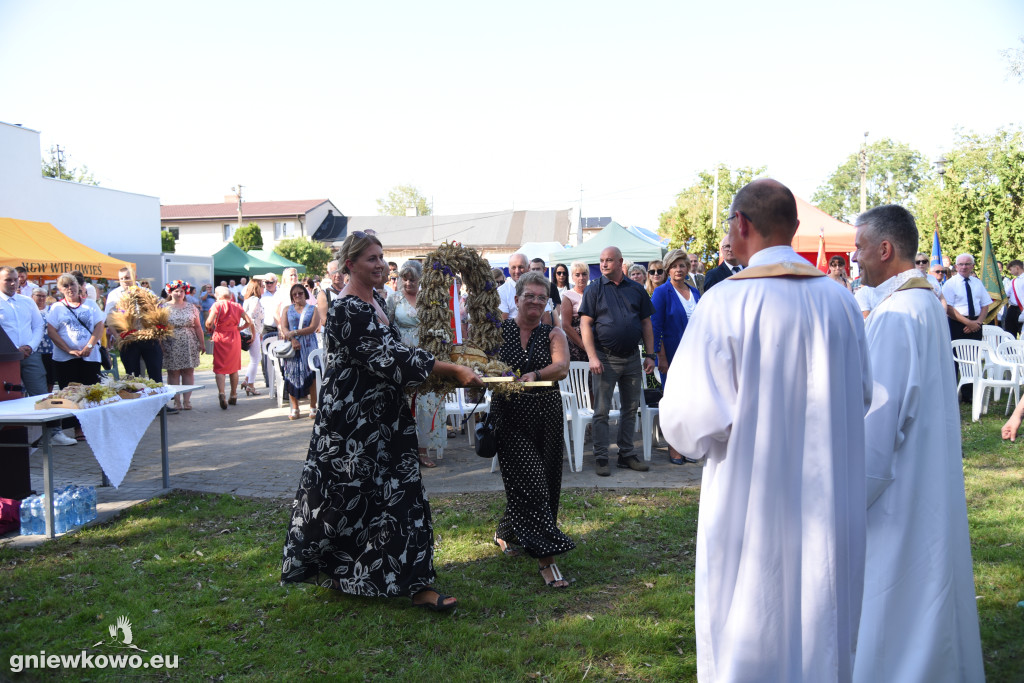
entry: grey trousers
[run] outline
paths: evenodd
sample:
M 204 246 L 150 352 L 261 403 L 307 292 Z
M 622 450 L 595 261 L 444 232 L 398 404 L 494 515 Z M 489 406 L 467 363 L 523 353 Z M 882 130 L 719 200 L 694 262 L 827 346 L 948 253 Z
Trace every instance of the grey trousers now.
M 603 373 L 599 375 L 591 374 L 595 393 L 594 417 L 592 429 L 593 448 L 596 461 L 608 461 L 609 428 L 608 418 L 615 386 L 619 386 L 620 408 L 619 430 L 617 439 L 618 457 L 620 461 L 633 455 L 635 429 L 640 393 L 642 389 L 642 367 L 638 356 L 627 358 L 609 355 L 599 349 L 597 355 L 603 366 Z

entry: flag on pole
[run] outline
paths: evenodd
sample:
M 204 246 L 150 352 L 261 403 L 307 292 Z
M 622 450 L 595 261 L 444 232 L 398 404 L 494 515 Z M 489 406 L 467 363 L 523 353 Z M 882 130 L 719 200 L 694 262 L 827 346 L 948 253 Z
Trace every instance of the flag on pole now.
M 823 228 L 821 228 L 819 234 L 819 247 L 817 257 L 816 267 L 823 272 L 828 272 L 828 265 L 825 247 L 825 242 Z
M 936 227 L 933 234 L 933 241 L 930 264 L 932 266 L 943 266 L 942 255 L 939 238 L 938 227 Z
M 986 315 L 985 324 L 991 324 L 996 318 L 1000 310 L 1007 301 L 1001 277 L 996 266 L 996 261 L 990 238 L 988 219 L 988 215 L 986 211 L 986 222 L 983 237 L 984 241 L 981 262 L 977 275 L 982 282 L 993 301 Z

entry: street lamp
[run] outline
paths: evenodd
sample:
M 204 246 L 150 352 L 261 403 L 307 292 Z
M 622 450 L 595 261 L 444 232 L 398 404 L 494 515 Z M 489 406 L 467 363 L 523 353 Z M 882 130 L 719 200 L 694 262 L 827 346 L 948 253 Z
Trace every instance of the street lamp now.
M 944 189 L 944 179 L 948 162 L 948 159 L 942 154 L 937 158 L 934 163 L 936 170 L 940 177 L 940 189 Z

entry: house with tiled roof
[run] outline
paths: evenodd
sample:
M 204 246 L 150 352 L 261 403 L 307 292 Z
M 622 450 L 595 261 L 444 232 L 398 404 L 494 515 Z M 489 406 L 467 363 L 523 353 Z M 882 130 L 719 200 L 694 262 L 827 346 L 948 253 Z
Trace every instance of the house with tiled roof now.
M 160 207 L 162 229 L 170 231 L 176 238 L 176 251 L 183 253 L 210 255 L 220 250 L 232 238 L 239 224 L 239 209 L 241 213 L 240 225 L 254 223 L 260 226 L 265 249 L 272 250 L 281 240 L 303 236 L 310 237 L 329 214 L 341 214 L 336 206 L 328 199 L 249 202 L 244 200 L 240 205 L 235 195 L 227 195 L 223 203 L 164 205 Z
M 556 242 L 564 244 L 568 241 L 571 222 L 569 209 L 556 210 L 503 210 L 471 214 L 408 216 L 347 216 L 331 212 L 313 233 L 312 238 L 320 241 L 329 248 L 337 250 L 348 235 L 355 231 L 374 231 L 383 244 L 386 258 L 397 262 L 423 255 L 445 241 L 458 241 L 479 251 L 484 258 L 503 261 L 527 242 Z

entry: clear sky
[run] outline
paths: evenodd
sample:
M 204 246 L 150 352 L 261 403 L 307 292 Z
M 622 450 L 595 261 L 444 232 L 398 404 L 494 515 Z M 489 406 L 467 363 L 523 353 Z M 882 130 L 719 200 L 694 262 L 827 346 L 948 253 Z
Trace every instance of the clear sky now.
M 87 164 L 103 186 L 157 196 L 165 203 L 217 203 L 240 182 L 249 201 L 327 197 L 346 215 L 376 214 L 376 201 L 394 185 L 412 182 L 432 201 L 437 214 L 509 209 L 578 208 L 582 189 L 583 213 L 655 229 L 677 193 L 713 164 L 767 166 L 768 172 L 805 198 L 862 142 L 864 132 L 908 143 L 932 159 L 952 147 L 956 128 L 983 133 L 1023 122 L 1024 84 L 1010 79 L 1001 50 L 1022 47 L 1024 4 L 1021 0 L 898 0 L 763 2 L 462 2 L 276 2 L 223 0 L 154 2 L 0 0 L 0 120 L 41 131 L 43 149 L 59 142 L 75 165 Z

